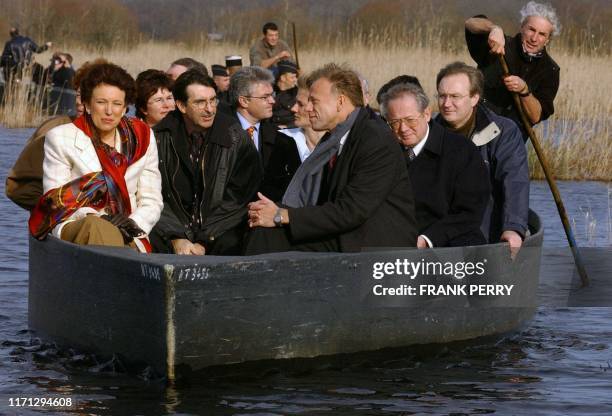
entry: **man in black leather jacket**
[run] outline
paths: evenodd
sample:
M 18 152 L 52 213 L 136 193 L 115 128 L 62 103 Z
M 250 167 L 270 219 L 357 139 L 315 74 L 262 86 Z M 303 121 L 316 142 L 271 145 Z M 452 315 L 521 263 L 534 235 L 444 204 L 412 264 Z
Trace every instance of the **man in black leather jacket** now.
M 177 79 L 173 91 L 178 108 L 155 126 L 154 131 L 158 147 L 164 206 L 160 219 L 150 235 L 154 248 L 159 252 L 182 254 L 240 254 L 243 236 L 246 227 L 247 203 L 252 200 L 259 186 L 263 173 L 258 152 L 246 133 L 235 119 L 217 111 L 216 85 L 211 77 L 195 70 L 188 70 Z

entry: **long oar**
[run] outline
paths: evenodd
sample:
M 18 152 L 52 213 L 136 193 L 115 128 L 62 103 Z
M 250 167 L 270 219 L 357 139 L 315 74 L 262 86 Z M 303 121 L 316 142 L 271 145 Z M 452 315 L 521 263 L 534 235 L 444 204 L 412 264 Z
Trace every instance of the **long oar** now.
M 293 44 L 295 56 L 295 61 L 298 68 L 300 68 L 299 61 L 298 50 L 297 39 L 295 22 L 291 22 L 292 26 Z
M 589 286 L 589 281 L 583 261 L 572 230 L 568 219 L 567 214 L 554 178 L 538 139 L 527 117 L 523 108 L 522 103 L 517 93 L 513 91 L 512 96 L 514 100 L 514 104 L 521 118 L 522 123 L 530 138 L 535 151 L 543 170 L 551 191 L 559 213 L 575 262 L 583 287 Z M 499 58 L 502 68 L 504 76 L 505 77 L 510 75 L 508 66 L 504 56 L 500 54 Z

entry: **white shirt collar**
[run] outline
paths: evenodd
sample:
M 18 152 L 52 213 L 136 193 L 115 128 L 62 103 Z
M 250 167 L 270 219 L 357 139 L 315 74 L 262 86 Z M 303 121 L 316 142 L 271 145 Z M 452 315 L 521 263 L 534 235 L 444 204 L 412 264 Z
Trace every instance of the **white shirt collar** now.
M 426 133 L 424 137 L 418 144 L 413 147 L 413 151 L 416 157 L 417 157 L 422 150 L 428 138 L 429 133 L 430 129 L 429 130 L 429 125 L 428 123 Z
M 292 129 L 287 128 L 279 130 L 282 133 L 290 137 L 295 141 L 298 151 L 300 158 L 302 162 L 310 155 L 311 151 L 308 147 L 306 137 L 302 129 L 297 127 Z
M 349 130 L 341 137 L 339 147 L 338 154 L 339 156 L 342 151 L 343 147 L 347 139 L 350 132 L 350 130 Z

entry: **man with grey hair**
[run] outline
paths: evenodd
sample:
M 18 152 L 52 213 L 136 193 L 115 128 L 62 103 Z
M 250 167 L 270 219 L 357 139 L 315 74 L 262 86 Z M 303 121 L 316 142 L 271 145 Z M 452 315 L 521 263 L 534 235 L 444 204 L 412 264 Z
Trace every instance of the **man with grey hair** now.
M 418 233 L 417 248 L 436 247 L 452 247 L 485 244 L 486 242 L 480 228 L 489 196 L 489 184 L 484 163 L 477 148 L 464 137 L 450 132 L 437 123 L 431 120 L 431 112 L 428 98 L 422 88 L 414 84 L 397 84 L 381 96 L 381 111 L 395 135 L 404 152 L 416 204 L 416 214 Z
M 260 67 L 252 66 L 241 68 L 231 76 L 229 93 L 231 104 L 235 111 L 234 115 L 253 142 L 261 157 L 265 170 L 276 141 L 277 130 L 274 124 L 269 120 L 272 116 L 275 97 L 273 87 L 275 80 L 273 74 L 268 70 Z
M 512 93 L 518 94 L 530 123 L 534 125 L 547 118 L 555 112 L 553 102 L 559 88 L 559 67 L 545 50 L 553 35 L 559 34 L 560 26 L 555 11 L 550 5 L 530 1 L 520 10 L 521 24 L 519 33 L 513 37 L 505 35 L 502 28 L 483 15 L 474 16 L 465 22 L 466 41 L 470 54 L 485 76 L 484 99 L 485 104 L 498 114 L 511 118 L 522 127 L 520 117 L 513 105 Z M 504 55 L 511 75 L 503 78 L 498 56 L 500 54 Z M 523 134 L 525 141 L 528 135 Z

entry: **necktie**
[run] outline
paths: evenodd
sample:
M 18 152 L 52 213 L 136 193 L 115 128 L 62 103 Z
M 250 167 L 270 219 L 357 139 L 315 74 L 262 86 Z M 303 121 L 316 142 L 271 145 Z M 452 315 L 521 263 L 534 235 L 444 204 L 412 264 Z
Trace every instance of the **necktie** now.
M 405 153 L 406 153 L 408 157 L 410 162 L 412 162 L 416 156 L 412 147 L 409 147 L 405 149 Z
M 333 154 L 328 163 L 329 169 L 330 174 L 331 172 L 334 168 L 337 161 L 337 154 Z
M 251 126 L 246 129 L 246 130 L 248 134 L 250 139 L 253 140 L 254 140 L 254 133 L 256 129 L 256 127 L 255 126 Z

